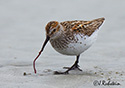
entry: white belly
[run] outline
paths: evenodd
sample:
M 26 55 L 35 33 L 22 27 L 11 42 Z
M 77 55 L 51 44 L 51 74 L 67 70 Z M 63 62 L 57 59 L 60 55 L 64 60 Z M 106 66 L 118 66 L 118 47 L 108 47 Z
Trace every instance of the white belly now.
M 77 34 L 78 35 L 74 35 L 77 37 L 78 41 L 73 43 L 69 43 L 67 48 L 63 49 L 54 48 L 56 51 L 62 54 L 67 55 L 79 55 L 86 50 L 95 42 L 97 38 L 98 30 L 97 30 L 94 32 L 93 33 L 91 36 L 86 36 L 88 35 L 81 37 L 81 35 Z

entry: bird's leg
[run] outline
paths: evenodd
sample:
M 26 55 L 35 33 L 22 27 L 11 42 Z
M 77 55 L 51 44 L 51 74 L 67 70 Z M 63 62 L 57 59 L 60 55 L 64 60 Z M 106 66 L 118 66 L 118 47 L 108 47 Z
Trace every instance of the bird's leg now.
M 69 68 L 68 69 L 66 72 L 67 72 L 71 70 L 77 69 L 81 71 L 83 71 L 78 67 L 81 67 L 77 64 L 79 63 L 79 59 L 80 55 L 78 55 L 74 64 Z
M 79 59 L 80 55 L 78 55 L 74 64 L 70 67 L 65 67 L 69 70 L 67 70 L 64 72 L 60 72 L 56 71 L 55 74 L 68 74 L 70 70 L 79 69 L 77 70 L 82 71 L 79 67 L 78 62 L 79 64 Z

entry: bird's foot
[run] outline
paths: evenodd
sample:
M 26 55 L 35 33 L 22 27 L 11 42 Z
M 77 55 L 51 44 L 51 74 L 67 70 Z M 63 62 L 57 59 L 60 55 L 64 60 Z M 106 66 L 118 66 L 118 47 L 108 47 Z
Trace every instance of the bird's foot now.
M 77 65 L 73 65 L 72 67 L 63 67 L 63 69 L 68 69 L 69 71 L 72 70 L 79 69 L 77 70 L 82 71 L 82 69 L 78 68 L 81 66 Z
M 71 70 L 75 70 L 76 69 L 80 71 L 82 71 L 79 67 L 79 65 L 74 65 L 71 67 L 63 67 L 63 69 L 68 69 L 64 72 L 60 72 L 56 71 L 55 70 L 54 75 L 56 75 L 65 74 L 63 75 L 69 74 L 70 69 Z

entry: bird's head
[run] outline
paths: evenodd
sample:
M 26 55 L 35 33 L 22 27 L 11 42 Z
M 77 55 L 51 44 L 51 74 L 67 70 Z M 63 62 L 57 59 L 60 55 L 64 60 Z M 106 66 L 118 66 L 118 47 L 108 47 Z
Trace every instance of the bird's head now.
M 61 33 L 61 26 L 59 22 L 55 21 L 51 21 L 46 25 L 45 30 L 46 28 L 46 36 L 49 37 L 51 38 L 49 39 L 54 39 L 59 37 Z

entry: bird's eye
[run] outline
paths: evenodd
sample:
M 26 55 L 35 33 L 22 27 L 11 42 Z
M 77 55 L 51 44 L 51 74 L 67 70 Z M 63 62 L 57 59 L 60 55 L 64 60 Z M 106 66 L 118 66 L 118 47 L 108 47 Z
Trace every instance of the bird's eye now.
M 57 30 L 55 29 L 52 31 L 55 32 Z

